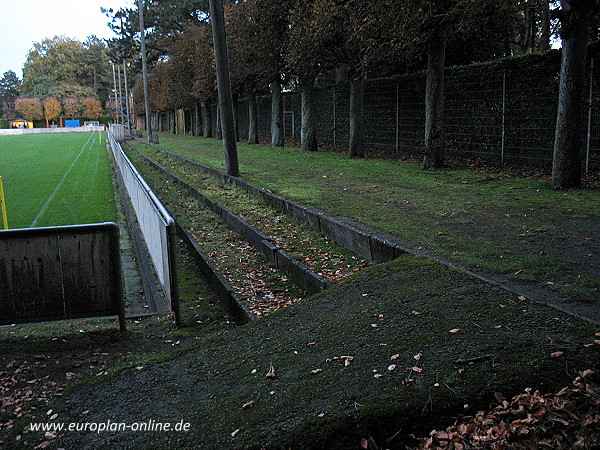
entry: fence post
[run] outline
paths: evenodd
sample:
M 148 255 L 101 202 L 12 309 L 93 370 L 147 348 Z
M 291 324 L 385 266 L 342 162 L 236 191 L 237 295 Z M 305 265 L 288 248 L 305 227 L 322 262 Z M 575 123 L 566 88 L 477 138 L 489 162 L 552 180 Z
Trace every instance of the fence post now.
M 399 152 L 399 84 L 397 81 L 396 86 L 396 152 Z
M 335 147 L 336 143 L 336 126 L 337 128 L 336 121 L 336 89 L 334 85 L 333 92 L 333 144 Z
M 505 149 L 505 127 L 506 105 L 506 71 L 504 68 L 502 79 L 502 111 L 501 134 L 501 162 L 504 163 Z
M 591 131 L 592 121 L 593 99 L 593 84 L 594 62 L 594 58 L 591 58 L 590 67 L 589 86 L 588 109 L 587 137 L 586 148 L 586 152 L 585 171 L 586 175 L 589 171 L 590 150 L 591 144 Z
M 0 175 L 0 209 L 2 217 L 3 230 L 4 229 L 8 229 L 7 213 L 6 210 L 5 199 L 3 185 L 2 178 Z

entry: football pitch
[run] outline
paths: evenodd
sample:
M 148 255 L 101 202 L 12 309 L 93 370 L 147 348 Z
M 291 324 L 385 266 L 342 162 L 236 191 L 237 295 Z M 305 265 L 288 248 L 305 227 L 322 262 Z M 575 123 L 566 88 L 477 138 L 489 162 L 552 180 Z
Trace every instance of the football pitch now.
M 88 133 L 65 133 L 0 136 L 0 175 L 3 181 L 9 229 L 19 228 L 96 223 L 116 220 L 116 213 L 110 165 L 103 135 L 101 144 L 99 131 Z

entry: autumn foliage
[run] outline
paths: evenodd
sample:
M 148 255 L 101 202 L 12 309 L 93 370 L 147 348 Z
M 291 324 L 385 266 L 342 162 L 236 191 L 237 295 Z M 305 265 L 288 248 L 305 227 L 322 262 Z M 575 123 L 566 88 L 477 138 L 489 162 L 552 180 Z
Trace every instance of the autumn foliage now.
M 48 97 L 44 102 L 44 112 L 45 118 L 49 121 L 53 120 L 59 117 L 62 109 L 60 102 L 54 97 Z
M 29 121 L 40 120 L 44 117 L 44 113 L 41 101 L 37 98 L 20 98 L 15 101 L 15 110 L 25 119 Z
M 83 117 L 88 118 L 86 119 L 96 120 L 100 118 L 103 109 L 100 101 L 94 98 L 88 97 L 83 100 L 83 104 L 84 108 Z

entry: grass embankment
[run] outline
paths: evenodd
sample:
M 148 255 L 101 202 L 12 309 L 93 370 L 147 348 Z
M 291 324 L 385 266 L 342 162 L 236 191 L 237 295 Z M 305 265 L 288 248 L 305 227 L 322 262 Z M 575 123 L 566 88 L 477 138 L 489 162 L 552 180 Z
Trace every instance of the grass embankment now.
M 558 295 L 575 304 L 598 306 L 600 298 L 600 238 L 597 225 L 600 217 L 600 192 L 593 190 L 554 191 L 546 181 L 513 177 L 500 173 L 495 174 L 456 170 L 422 171 L 417 164 L 377 159 L 355 160 L 330 152 L 303 153 L 297 148 L 239 145 L 240 170 L 245 180 L 303 204 L 321 209 L 332 215 L 343 215 L 401 237 L 425 249 L 473 270 L 500 276 L 541 289 L 551 297 Z M 161 135 L 160 146 L 193 160 L 223 170 L 222 141 L 186 136 Z
M 30 423 L 59 421 L 73 391 L 83 386 L 100 385 L 124 368 L 145 367 L 157 362 L 171 359 L 173 355 L 196 343 L 199 338 L 235 326 L 231 318 L 207 285 L 198 274 L 199 270 L 192 258 L 181 248 L 178 257 L 178 270 L 181 305 L 184 327 L 179 329 L 174 327 L 172 316 L 154 316 L 127 321 L 127 332 L 119 332 L 117 320 L 91 319 L 77 322 L 73 321 L 48 323 L 15 327 L 0 327 L 0 396 L 2 400 L 0 407 L 0 448 L 43 448 L 53 441 L 52 434 L 29 431 Z
M 54 226 L 115 221 L 116 215 L 113 186 L 111 180 L 111 169 L 105 145 L 100 143 L 98 133 L 57 133 L 51 134 L 4 136 L 0 138 L 0 175 L 3 179 L 7 206 L 8 224 L 10 228 L 23 228 L 33 226 Z
M 409 255 L 387 264 L 369 268 L 314 297 L 245 326 L 198 340 L 194 348 L 163 362 L 125 370 L 101 384 L 80 390 L 69 397 L 71 404 L 55 421 L 79 421 L 85 411 L 85 420 L 122 422 L 149 421 L 190 424 L 188 432 L 146 432 L 64 433 L 58 447 L 93 447 L 262 448 L 359 448 L 361 438 L 371 436 L 386 448 L 401 448 L 411 432 L 424 433 L 431 426 L 447 425 L 453 416 L 473 413 L 493 401 L 494 390 L 510 395 L 528 388 L 547 390 L 566 385 L 577 370 L 598 366 L 598 347 L 593 327 L 573 317 L 525 300 L 439 264 Z M 276 377 L 265 377 L 272 363 Z

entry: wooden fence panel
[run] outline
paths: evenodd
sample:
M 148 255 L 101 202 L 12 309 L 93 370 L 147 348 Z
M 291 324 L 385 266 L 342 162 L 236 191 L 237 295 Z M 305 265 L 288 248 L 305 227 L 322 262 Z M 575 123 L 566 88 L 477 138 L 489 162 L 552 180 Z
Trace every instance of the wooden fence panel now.
M 6 324 L 117 315 L 120 319 L 120 327 L 124 330 L 124 301 L 119 249 L 119 229 L 115 223 L 10 230 L 0 231 L 0 324 Z

